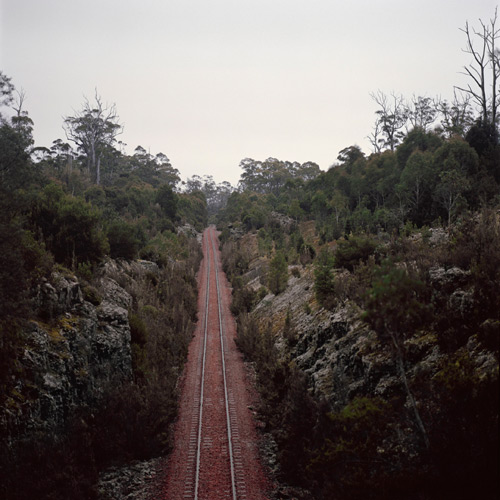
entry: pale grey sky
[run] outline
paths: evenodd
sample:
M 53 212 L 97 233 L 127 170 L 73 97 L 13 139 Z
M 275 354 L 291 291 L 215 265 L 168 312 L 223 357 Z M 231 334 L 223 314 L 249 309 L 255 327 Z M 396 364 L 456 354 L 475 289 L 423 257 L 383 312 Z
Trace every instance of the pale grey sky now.
M 288 161 L 316 161 L 324 170 L 336 161 L 339 150 L 357 143 L 367 154 L 370 150 L 366 136 L 371 134 L 376 106 L 369 93 L 378 91 L 452 98 L 453 86 L 466 80 L 460 73 L 470 56 L 462 52 L 466 37 L 460 30 L 467 20 L 476 27 L 478 19 L 490 20 L 498 3 L 492 0 L 65 0 L 0 0 L 0 68 L 27 96 L 26 107 L 35 123 L 36 145 L 50 146 L 53 140 L 64 137 L 62 119 L 80 108 L 85 96 L 92 98 L 96 87 L 104 102 L 115 103 L 125 130 L 120 137 L 130 154 L 138 144 L 154 153 L 164 152 L 183 177 L 211 174 L 217 182 L 226 180 L 236 185 L 240 175 L 239 161 L 246 157 L 263 160 L 271 156 Z

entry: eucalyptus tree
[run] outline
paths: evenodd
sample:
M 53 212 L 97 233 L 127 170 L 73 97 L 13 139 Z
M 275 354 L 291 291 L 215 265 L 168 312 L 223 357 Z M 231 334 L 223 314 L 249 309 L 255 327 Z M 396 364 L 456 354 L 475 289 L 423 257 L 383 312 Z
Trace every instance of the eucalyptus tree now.
M 379 152 L 384 149 L 389 149 L 394 151 L 396 147 L 404 137 L 404 130 L 408 121 L 408 107 L 403 96 L 393 92 L 389 95 L 379 90 L 375 93 L 370 93 L 371 97 L 380 108 L 375 112 L 377 116 L 376 120 L 374 133 L 369 138 L 374 148 L 375 152 Z
M 413 95 L 413 96 L 407 105 L 407 117 L 412 129 L 417 128 L 426 131 L 436 120 L 438 113 L 438 109 L 434 100 L 429 97 L 417 96 Z
M 6 75 L 0 70 L 0 107 L 10 105 L 14 99 L 13 95 L 15 88 L 11 81 L 11 78 Z M 0 113 L 0 119 L 2 116 Z
M 411 387 L 405 364 L 407 355 L 405 341 L 415 332 L 425 324 L 429 317 L 430 310 L 426 303 L 426 291 L 424 283 L 409 274 L 406 270 L 398 267 L 387 261 L 378 271 L 374 277 L 371 289 L 367 293 L 365 308 L 364 319 L 375 331 L 380 342 L 389 348 L 397 365 L 398 371 L 414 416 L 415 422 L 428 450 L 430 446 L 429 438 Z
M 485 124 L 497 125 L 498 113 L 498 107 L 500 103 L 500 48 L 496 45 L 500 35 L 500 29 L 497 25 L 497 8 L 493 17 L 486 23 L 479 19 L 480 29 L 470 27 L 467 21 L 462 31 L 466 36 L 466 45 L 464 52 L 472 56 L 472 62 L 464 67 L 464 74 L 470 79 L 466 87 L 455 87 L 468 95 L 478 105 L 481 111 L 481 120 Z
M 93 175 L 96 183 L 101 184 L 101 160 L 106 149 L 113 146 L 116 141 L 116 137 L 123 131 L 123 125 L 120 124 L 115 104 L 109 105 L 103 103 L 102 99 L 96 92 L 93 104 L 85 97 L 82 109 L 73 116 L 65 117 L 63 127 L 69 140 L 75 143 L 78 149 L 84 154 L 89 174 Z
M 479 159 L 477 153 L 466 141 L 459 139 L 453 139 L 446 142 L 433 153 L 433 172 L 437 177 L 437 181 L 433 191 L 433 197 L 438 206 L 443 210 L 449 227 L 454 217 L 465 207 L 477 204 L 477 195 L 473 182 L 477 177 L 480 167 Z
M 474 115 L 470 95 L 463 92 L 458 92 L 455 88 L 453 100 L 449 102 L 446 100 L 441 100 L 437 103 L 440 119 L 440 124 L 435 130 L 440 133 L 446 138 L 450 138 L 456 135 L 464 137 L 474 122 Z
M 271 157 L 263 161 L 246 158 L 241 161 L 239 166 L 243 171 L 240 177 L 239 188 L 244 191 L 252 191 L 258 193 L 279 195 L 283 187 L 291 180 L 300 178 L 304 181 L 312 180 L 318 176 L 320 172 L 319 166 L 316 163 L 308 161 L 303 164 L 296 162 L 284 161 Z
M 400 182 L 397 186 L 397 192 L 402 195 L 409 205 L 411 218 L 416 224 L 422 224 L 430 206 L 429 200 L 432 192 L 433 181 L 435 174 L 432 163 L 432 153 L 428 151 L 422 151 L 417 149 L 410 156 L 401 174 Z
M 180 181 L 180 175 L 179 170 L 173 167 L 169 159 L 164 153 L 160 152 L 154 156 L 139 145 L 134 149 L 134 154 L 130 159 L 132 172 L 142 180 L 156 187 L 167 183 L 175 191 Z
M 6 195 L 27 182 L 28 178 L 33 172 L 30 156 L 33 143 L 32 131 L 34 123 L 23 108 L 25 97 L 24 91 L 17 91 L 10 78 L 0 71 L 0 192 Z

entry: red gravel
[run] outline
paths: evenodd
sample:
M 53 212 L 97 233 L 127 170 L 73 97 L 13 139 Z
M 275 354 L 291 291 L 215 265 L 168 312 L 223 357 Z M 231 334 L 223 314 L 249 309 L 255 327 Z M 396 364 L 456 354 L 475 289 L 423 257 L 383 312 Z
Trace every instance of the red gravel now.
M 204 231 L 203 244 L 204 256 L 198 278 L 199 293 L 198 304 L 199 318 L 194 337 L 190 347 L 182 382 L 179 415 L 174 434 L 175 443 L 174 449 L 165 466 L 165 478 L 156 499 L 195 499 L 197 453 L 202 363 L 204 339 L 204 324 L 207 290 L 208 254 L 210 259 L 210 266 L 207 335 L 203 407 L 202 413 L 200 465 L 198 495 L 199 500 L 214 500 L 233 499 L 233 483 L 237 500 L 266 500 L 270 486 L 259 459 L 255 423 L 250 408 L 255 396 L 246 378 L 244 364 L 234 342 L 236 331 L 235 321 L 230 312 L 231 289 L 222 270 L 216 230 L 209 228 Z M 219 279 L 225 356 L 226 378 L 232 439 L 234 482 L 231 481 L 227 419 L 224 392 L 215 271 L 210 234 L 213 238 Z

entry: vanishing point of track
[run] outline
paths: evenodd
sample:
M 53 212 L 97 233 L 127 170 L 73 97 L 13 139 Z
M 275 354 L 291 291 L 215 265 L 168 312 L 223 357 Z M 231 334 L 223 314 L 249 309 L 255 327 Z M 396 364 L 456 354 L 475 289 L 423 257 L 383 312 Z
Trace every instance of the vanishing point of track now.
M 234 319 L 229 311 L 230 292 L 225 276 L 219 272 L 220 258 L 216 247 L 217 235 L 213 227 L 205 230 L 203 241 L 204 259 L 199 273 L 198 327 L 191 345 L 183 385 L 177 427 L 175 433 L 175 447 L 167 467 L 167 475 L 161 498 L 191 500 L 264 500 L 267 482 L 258 458 L 256 430 L 251 413 L 250 391 L 245 384 L 244 366 L 233 342 L 235 331 Z

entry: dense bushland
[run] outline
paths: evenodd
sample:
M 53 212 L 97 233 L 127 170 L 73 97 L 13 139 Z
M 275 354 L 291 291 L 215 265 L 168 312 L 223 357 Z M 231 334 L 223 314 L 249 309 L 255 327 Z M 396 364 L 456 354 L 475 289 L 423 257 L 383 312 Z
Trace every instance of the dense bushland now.
M 190 179 L 179 193 L 179 174 L 164 154 L 151 155 L 139 145 L 132 156 L 117 150 L 115 138 L 120 129 L 114 108 L 105 110 L 98 95 L 93 108 L 87 100 L 81 112 L 65 119 L 66 130 L 76 147 L 56 139 L 50 148 L 33 148 L 31 120 L 24 110 L 11 119 L 0 116 L 0 327 L 0 383 L 6 394 L 22 345 L 22 321 L 30 315 L 28 297 L 31 290 L 56 262 L 88 279 L 87 298 L 100 300 L 92 277 L 105 257 L 150 259 L 160 265 L 160 276 L 150 275 L 124 285 L 135 299 L 129 313 L 135 379 L 106 397 L 100 410 L 74 415 L 65 435 L 30 441 L 19 448 L 18 462 L 39 473 L 12 497 L 92 498 L 92 487 L 98 468 L 128 458 L 145 458 L 168 449 L 168 435 L 163 432 L 173 416 L 174 380 L 181 366 L 193 313 L 197 251 L 176 229 L 186 222 L 200 230 L 207 222 L 207 209 L 222 231 L 224 268 L 233 285 L 232 309 L 238 320 L 238 347 L 255 366 L 261 399 L 260 414 L 277 445 L 281 480 L 308 489 L 316 499 L 393 498 L 497 498 L 498 492 L 498 352 L 500 325 L 500 231 L 499 226 L 500 150 L 496 95 L 489 96 L 486 80 L 477 81 L 479 109 L 473 110 L 471 87 L 451 103 L 419 97 L 403 107 L 403 98 L 393 94 L 395 109 L 380 91 L 372 96 L 379 106 L 369 156 L 354 144 L 340 151 L 336 162 L 324 173 L 313 162 L 244 159 L 238 191 L 226 184 L 216 187 L 211 177 Z M 252 310 L 269 292 L 282 298 L 291 277 L 314 274 L 315 301 L 304 305 L 306 316 L 351 305 L 371 330 L 375 355 L 389 359 L 388 375 L 399 379 L 390 398 L 362 392 L 336 405 L 311 397 L 311 382 L 293 360 L 299 338 L 289 307 L 281 332 L 276 324 L 257 322 Z M 493 49 L 499 33 L 486 22 L 483 43 L 489 58 L 475 74 L 493 73 L 493 89 L 496 93 L 498 56 Z M 1 104 L 8 106 L 14 93 L 9 79 L 0 73 Z M 438 365 L 431 374 L 419 364 L 427 348 L 437 354 Z M 89 142 L 81 133 L 89 122 L 108 133 Z M 435 278 L 435 271 L 455 272 L 461 288 Z M 478 369 L 478 353 L 497 368 Z M 21 485 L 22 472 L 10 465 L 11 476 Z
M 293 320 L 287 313 L 283 329 L 276 334 L 276 328 L 251 312 L 261 298 L 244 287 L 241 276 L 236 277 L 233 308 L 238 315 L 237 343 L 247 359 L 254 363 L 261 397 L 261 415 L 277 444 L 281 478 L 287 483 L 309 489 L 316 498 L 441 498 L 445 493 L 464 499 L 479 494 L 483 498 L 495 498 L 498 478 L 498 370 L 485 377 L 475 365 L 470 349 L 478 341 L 478 348 L 494 354 L 498 364 L 500 312 L 499 276 L 497 267 L 500 219 L 497 211 L 487 209 L 451 227 L 449 235 L 439 244 L 430 243 L 425 232 L 417 231 L 380 239 L 372 235 L 371 256 L 344 260 L 345 255 L 354 255 L 359 249 L 359 239 L 351 238 L 332 252 L 324 248 L 316 258 L 315 290 L 320 304 L 335 309 L 347 301 L 357 302 L 365 312 L 363 317 L 376 333 L 379 353 L 391 353 L 395 374 L 400 380 L 401 387 L 390 400 L 369 393 L 356 396 L 343 407 L 333 409 L 326 402 L 312 398 L 309 391 L 310 383 L 293 361 L 293 347 L 296 342 Z M 465 270 L 459 287 L 469 294 L 458 312 L 451 296 L 456 288 L 444 289 L 432 280 L 432 270 L 458 267 Z M 422 368 L 420 376 L 407 374 L 421 359 L 417 346 L 420 341 L 440 346 L 440 364 L 432 378 Z M 232 249 L 228 263 L 238 261 L 238 245 L 229 240 Z M 411 444 L 398 435 L 402 428 L 412 433 Z M 285 347 L 277 348 L 276 339 L 283 337 Z
M 18 438 L 18 443 L 3 450 L 0 463 L 3 476 L 1 492 L 5 499 L 44 498 L 97 498 L 96 483 L 99 471 L 110 466 L 122 465 L 134 460 L 143 460 L 168 453 L 172 444 L 171 426 L 176 415 L 177 405 L 177 381 L 183 367 L 196 318 L 196 284 L 195 275 L 201 257 L 199 246 L 191 241 L 188 259 L 162 269 L 159 274 L 146 273 L 132 277 L 118 271 L 114 277 L 132 296 L 133 303 L 129 313 L 132 343 L 133 380 L 120 381 L 103 396 L 97 406 L 75 409 L 68 419 L 66 427 L 59 430 L 57 435 L 30 435 L 28 439 Z
M 28 296 L 31 288 L 43 277 L 49 274 L 54 263 L 62 265 L 87 279 L 106 257 L 130 259 L 141 258 L 152 260 L 163 267 L 171 260 L 185 260 L 189 255 L 188 246 L 177 233 L 177 227 L 189 223 L 200 231 L 206 224 L 206 199 L 201 191 L 179 192 L 176 187 L 180 180 L 178 171 L 172 167 L 167 157 L 161 153 L 153 156 L 139 146 L 131 157 L 115 149 L 113 142 L 98 144 L 100 179 L 98 185 L 89 164 L 88 151 L 78 141 L 76 150 L 59 139 L 55 140 L 51 148 L 33 148 L 33 123 L 24 109 L 13 116 L 9 106 L 14 101 L 15 89 L 8 77 L 0 72 L 1 103 L 0 114 L 0 225 L 2 252 L 0 271 L 0 301 L 2 309 L 2 355 L 9 351 L 2 366 L 12 366 L 19 323 L 28 315 Z M 91 114 L 86 118 L 95 120 L 94 126 L 104 125 L 103 118 Z
M 495 498 L 498 493 L 498 365 L 500 329 L 499 222 L 498 206 L 500 151 L 498 130 L 484 117 L 471 119 L 472 112 L 467 120 L 451 130 L 445 119 L 433 129 L 417 125 L 394 136 L 390 146 L 366 156 L 356 145 L 344 149 L 327 173 L 311 167 L 304 176 L 304 166 L 271 158 L 264 161 L 242 160 L 241 190 L 231 194 L 218 216 L 225 269 L 233 284 L 233 311 L 238 317 L 238 347 L 255 366 L 261 399 L 261 414 L 277 445 L 282 481 L 310 490 L 314 498 L 473 498 Z M 253 311 L 268 291 L 277 296 L 287 290 L 286 274 L 299 277 L 303 266 L 313 268 L 315 303 L 303 305 L 308 316 L 320 307 L 336 312 L 349 303 L 359 309 L 361 317 L 375 335 L 371 348 L 382 357 L 387 356 L 398 385 L 391 397 L 385 398 L 369 393 L 358 394 L 337 407 L 311 397 L 312 381 L 300 371 L 294 359 L 298 338 L 289 310 L 282 326 L 268 324 Z M 432 348 L 440 362 L 432 370 L 419 364 Z M 488 360 L 488 368 L 478 366 L 478 359 Z M 446 281 L 447 273 L 459 281 Z M 258 291 L 256 281 L 267 288 Z
M 54 435 L 45 433 L 12 435 L 3 425 L 0 429 L 0 468 L 1 472 L 0 497 L 8 499 L 43 498 L 96 498 L 96 477 L 102 468 L 167 453 L 171 445 L 170 426 L 175 416 L 177 403 L 176 382 L 182 369 L 196 316 L 196 273 L 201 257 L 199 246 L 189 229 L 178 231 L 186 223 L 199 230 L 207 224 L 206 195 L 196 190 L 181 192 L 176 188 L 181 179 L 164 154 L 152 156 L 139 146 L 131 157 L 115 149 L 113 140 L 95 144 L 96 161 L 90 157 L 86 144 L 76 141 L 77 149 L 57 139 L 50 148 L 33 148 L 33 124 L 25 110 L 10 118 L 8 107 L 16 94 L 9 78 L 0 73 L 1 108 L 0 113 L 0 405 L 7 412 L 8 395 L 16 394 L 15 381 L 22 378 L 29 385 L 36 374 L 28 373 L 20 361 L 27 339 L 23 328 L 27 320 L 57 321 L 50 311 L 40 311 L 44 318 L 37 318 L 31 300 L 36 287 L 55 270 L 78 277 L 86 299 L 95 305 L 101 302 L 100 277 L 108 259 L 147 259 L 158 264 L 158 271 L 129 276 L 123 270 L 112 277 L 133 297 L 129 318 L 132 340 L 133 379 L 118 382 L 103 395 L 97 405 L 74 408 L 67 417 L 66 426 Z M 86 116 L 74 117 L 71 123 L 83 126 L 91 119 L 96 126 L 104 126 L 103 118 L 93 109 Z

